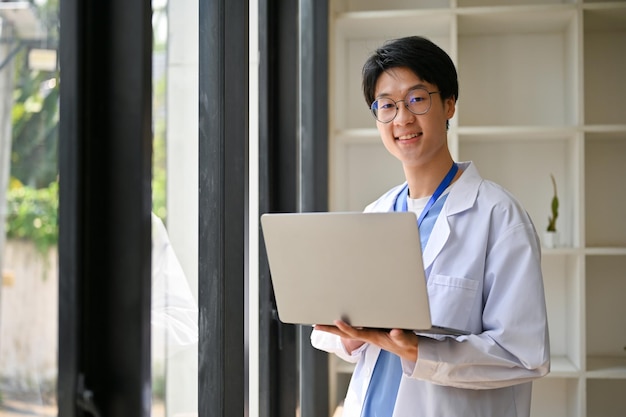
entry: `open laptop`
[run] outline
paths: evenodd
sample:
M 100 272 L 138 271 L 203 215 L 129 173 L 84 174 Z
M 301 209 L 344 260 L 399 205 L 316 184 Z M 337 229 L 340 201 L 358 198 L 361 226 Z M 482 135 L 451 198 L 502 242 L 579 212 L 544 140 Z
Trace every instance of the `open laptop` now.
M 384 329 L 401 328 L 423 333 L 448 334 L 468 334 L 464 331 L 432 326 L 416 215 L 410 212 L 369 213 L 339 212 L 318 213 L 269 213 L 261 215 L 261 223 L 280 322 L 296 324 L 332 324 L 335 319 L 342 319 L 353 326 Z

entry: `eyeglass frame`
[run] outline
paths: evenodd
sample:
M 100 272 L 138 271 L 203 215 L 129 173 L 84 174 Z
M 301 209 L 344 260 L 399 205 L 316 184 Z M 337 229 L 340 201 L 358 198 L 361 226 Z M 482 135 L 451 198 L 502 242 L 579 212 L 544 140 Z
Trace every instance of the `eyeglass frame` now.
M 432 94 L 440 94 L 440 91 L 436 91 L 430 92 L 424 87 L 419 86 L 411 89 L 407 93 L 403 99 L 396 101 L 392 99 L 387 97 L 383 97 L 375 99 L 370 106 L 370 110 L 374 118 L 379 122 L 384 124 L 391 123 L 397 117 L 399 110 L 397 103 L 403 102 L 406 109 L 410 112 L 415 115 L 422 115 L 428 113 L 428 112 L 432 106 Z M 430 100 L 428 108 L 424 112 L 418 113 L 412 111 L 409 107 L 409 105 L 406 100 L 409 95 L 416 90 L 423 90 L 427 92 Z M 394 117 L 387 121 L 382 121 L 377 117 L 373 107 L 375 103 L 381 99 L 387 99 L 394 103 L 396 110 Z

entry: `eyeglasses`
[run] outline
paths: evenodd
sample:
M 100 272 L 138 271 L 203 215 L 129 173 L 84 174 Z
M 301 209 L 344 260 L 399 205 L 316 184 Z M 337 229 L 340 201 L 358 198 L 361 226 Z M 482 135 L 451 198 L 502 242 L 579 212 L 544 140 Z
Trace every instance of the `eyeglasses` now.
M 388 123 L 395 119 L 399 109 L 397 103 L 404 102 L 405 107 L 412 113 L 416 115 L 421 115 L 426 113 L 430 110 L 432 102 L 431 95 L 439 93 L 438 91 L 428 92 L 424 87 L 416 87 L 410 91 L 403 100 L 395 101 L 389 98 L 380 98 L 374 101 L 371 106 L 371 110 L 374 117 L 381 123 Z

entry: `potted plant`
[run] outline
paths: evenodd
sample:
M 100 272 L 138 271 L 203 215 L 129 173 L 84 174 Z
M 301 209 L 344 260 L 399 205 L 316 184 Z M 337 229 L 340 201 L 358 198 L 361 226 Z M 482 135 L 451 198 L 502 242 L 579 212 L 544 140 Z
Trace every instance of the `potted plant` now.
M 544 234 L 544 245 L 549 248 L 555 248 L 558 244 L 559 236 L 556 227 L 556 223 L 558 216 L 559 202 L 555 177 L 551 173 L 551 178 L 553 186 L 553 195 L 551 203 L 551 214 L 548 218 L 548 225 Z

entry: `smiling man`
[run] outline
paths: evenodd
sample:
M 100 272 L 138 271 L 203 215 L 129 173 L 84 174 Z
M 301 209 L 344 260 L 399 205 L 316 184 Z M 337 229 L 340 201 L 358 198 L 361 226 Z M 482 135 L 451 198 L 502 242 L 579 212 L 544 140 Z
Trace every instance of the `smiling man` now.
M 402 164 L 406 181 L 390 190 L 366 208 L 366 212 L 411 211 L 417 214 L 433 324 L 465 330 L 470 335 L 452 336 L 417 334 L 410 329 L 375 330 L 354 328 L 337 319 L 334 326 L 316 326 L 312 334 L 312 345 L 356 364 L 344 404 L 344 417 L 466 416 L 487 417 L 527 417 L 530 413 L 532 380 L 548 374 L 550 365 L 549 341 L 539 241 L 531 220 L 522 206 L 509 192 L 492 182 L 482 179 L 472 162 L 454 162 L 447 144 L 448 121 L 455 113 L 458 91 L 457 73 L 452 60 L 442 49 L 427 39 L 414 36 L 387 42 L 366 61 L 363 70 L 363 91 L 385 148 Z

